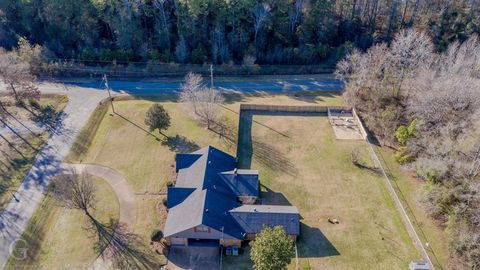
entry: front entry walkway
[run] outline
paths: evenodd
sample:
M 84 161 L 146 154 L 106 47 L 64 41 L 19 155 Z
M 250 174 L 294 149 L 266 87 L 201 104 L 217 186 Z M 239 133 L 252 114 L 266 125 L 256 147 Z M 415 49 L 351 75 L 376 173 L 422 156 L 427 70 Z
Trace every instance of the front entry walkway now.
M 179 270 L 183 269 L 202 270 L 216 270 L 220 268 L 219 262 L 220 258 L 219 247 L 217 246 L 191 246 L 187 247 L 183 246 L 171 246 L 167 256 L 168 260 L 167 269 L 170 270 Z

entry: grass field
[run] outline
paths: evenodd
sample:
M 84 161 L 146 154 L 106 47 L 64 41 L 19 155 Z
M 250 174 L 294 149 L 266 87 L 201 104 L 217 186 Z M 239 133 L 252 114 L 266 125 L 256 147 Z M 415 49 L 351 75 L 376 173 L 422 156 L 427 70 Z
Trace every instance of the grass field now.
M 432 261 L 437 269 L 447 269 L 449 264 L 448 245 L 448 240 L 446 235 L 432 219 L 427 216 L 422 201 L 422 197 L 424 190 L 422 181 L 415 178 L 413 173 L 403 170 L 394 158 L 394 153 L 392 149 L 376 147 L 376 151 L 391 180 L 393 180 L 393 185 L 397 192 L 409 216 L 413 223 L 414 227 L 423 243 L 429 243 L 430 248 L 426 248 Z
M 358 149 L 365 163 L 370 166 L 374 164 L 367 154 L 366 144 L 362 141 L 337 141 L 326 117 L 294 116 L 254 116 L 254 120 L 264 125 L 253 125 L 252 138 L 258 142 L 253 144 L 253 160 L 252 167 L 259 169 L 261 181 L 264 186 L 263 200 L 270 203 L 279 204 L 291 204 L 298 207 L 302 216 L 301 236 L 297 242 L 300 266 L 313 269 L 405 269 L 410 260 L 421 257 L 411 240 L 380 175 L 357 167 L 351 163 L 351 153 L 354 148 Z M 276 158 L 269 164 L 268 154 L 255 155 L 255 151 L 275 153 Z M 328 222 L 328 218 L 340 219 L 340 224 L 334 226 Z M 237 264 L 233 264 L 231 269 L 239 269 Z M 244 263 L 244 269 L 249 269 L 249 265 Z M 297 263 L 293 260 L 291 268 Z
M 15 134 L 9 131 L 5 134 L 1 134 L 0 143 L 0 210 L 12 199 L 12 195 L 20 185 L 25 175 L 29 170 L 39 150 L 47 140 L 49 136 L 48 132 L 44 132 L 37 134 L 33 132 Z M 18 124 L 18 122 L 26 123 L 33 122 L 33 114 L 28 110 L 35 110 L 28 105 L 25 105 L 28 109 L 16 106 L 8 106 L 7 110 L 9 114 L 5 114 L 5 119 L 10 123 Z M 40 106 L 52 105 L 58 113 L 65 107 L 68 100 L 66 96 L 60 95 L 47 94 L 42 96 L 39 101 Z
M 60 207 L 53 197 L 47 195 L 40 206 L 36 211 L 22 237 L 27 242 L 27 258 L 24 260 L 16 260 L 11 256 L 5 269 L 86 269 L 97 257 L 93 249 L 95 241 L 95 236 L 93 232 L 85 230 L 88 226 L 88 220 L 81 211 L 67 209 Z M 96 196 L 97 200 L 96 207 L 92 213 L 98 220 L 105 223 L 110 221 L 110 219 L 118 219 L 119 215 L 119 208 L 118 201 L 111 187 L 103 180 L 98 178 L 94 178 L 94 182 L 97 191 Z M 21 259 L 21 252 L 17 255 Z
M 420 257 L 407 232 L 380 176 L 371 171 L 355 167 L 351 161 L 351 150 L 358 149 L 365 164 L 373 164 L 366 152 L 366 145 L 360 141 L 336 141 L 326 117 L 254 116 L 255 122 L 252 127 L 253 147 L 253 159 L 252 168 L 259 169 L 262 186 L 262 196 L 265 201 L 278 204 L 293 204 L 299 208 L 302 216 L 302 234 L 298 241 L 299 262 L 303 269 L 404 269 L 410 260 Z M 104 112 L 95 114 L 85 129 L 81 151 L 70 155 L 70 162 L 94 163 L 108 166 L 122 173 L 137 195 L 137 220 L 134 231 L 147 242 L 153 229 L 163 228 L 166 213 L 161 202 L 162 195 L 166 182 L 171 178 L 175 152 L 186 152 L 210 144 L 231 154 L 236 155 L 236 136 L 240 103 L 307 105 L 344 105 L 341 96 L 325 93 L 298 93 L 277 95 L 261 94 L 242 95 L 234 94 L 227 96 L 223 111 L 225 120 L 230 129 L 227 136 L 221 136 L 199 125 L 189 117 L 184 105 L 177 103 L 174 96 L 144 96 L 142 100 L 116 100 L 115 105 L 115 115 L 107 105 Z M 172 119 L 172 125 L 165 133 L 168 137 L 149 133 L 143 123 L 145 112 L 153 102 L 160 102 L 168 111 Z M 225 269 L 251 269 L 251 264 L 247 253 L 237 258 L 225 258 Z M 46 228 L 51 228 L 55 217 L 51 215 L 39 222 Z M 327 222 L 328 217 L 340 219 L 340 224 L 334 225 Z M 42 254 L 36 261 L 48 261 L 48 256 Z M 66 244 L 74 240 L 63 238 Z M 294 259 L 290 268 L 295 268 Z M 83 247 L 71 246 L 78 249 Z

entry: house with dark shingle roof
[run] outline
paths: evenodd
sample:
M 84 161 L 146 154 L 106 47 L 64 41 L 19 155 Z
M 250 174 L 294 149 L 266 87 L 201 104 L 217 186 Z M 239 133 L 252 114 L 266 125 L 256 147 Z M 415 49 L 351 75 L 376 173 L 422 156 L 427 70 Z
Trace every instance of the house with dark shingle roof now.
M 169 187 L 167 191 L 167 203 L 168 213 L 164 231 L 164 235 L 170 245 L 207 245 L 240 246 L 243 240 L 253 240 L 257 234 L 266 226 L 282 226 L 288 234 L 294 237 L 299 235 L 299 220 L 300 216 L 297 208 L 293 206 L 264 205 L 258 204 L 259 186 L 258 171 L 237 169 L 237 159 L 211 146 L 208 146 L 189 154 L 176 154 L 176 182 L 174 187 Z

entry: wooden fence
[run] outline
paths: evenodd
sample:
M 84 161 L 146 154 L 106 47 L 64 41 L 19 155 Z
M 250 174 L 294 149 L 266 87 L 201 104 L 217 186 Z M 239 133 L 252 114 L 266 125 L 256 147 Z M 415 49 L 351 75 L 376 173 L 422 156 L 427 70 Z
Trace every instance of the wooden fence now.
M 354 109 L 353 107 L 352 112 L 354 119 L 358 126 L 363 139 L 366 140 L 367 140 L 368 136 L 368 134 L 365 129 L 363 124 L 356 112 L 355 107 Z
M 293 106 L 287 105 L 271 105 L 249 104 L 240 104 L 240 111 L 254 111 L 277 112 L 287 112 L 310 113 L 327 113 L 329 109 L 332 110 L 351 110 L 351 108 L 342 106 L 297 106 L 291 105 Z

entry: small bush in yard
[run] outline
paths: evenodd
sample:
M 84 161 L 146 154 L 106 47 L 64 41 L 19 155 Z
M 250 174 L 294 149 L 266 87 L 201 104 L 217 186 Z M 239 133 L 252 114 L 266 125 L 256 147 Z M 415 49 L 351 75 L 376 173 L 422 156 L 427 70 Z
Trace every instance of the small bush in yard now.
M 167 199 L 165 196 L 163 199 L 162 197 L 162 202 L 164 206 L 167 206 Z
M 157 229 L 153 230 L 153 231 L 151 235 L 151 241 L 158 242 L 160 242 L 162 240 L 163 236 L 163 232 L 160 230 Z

